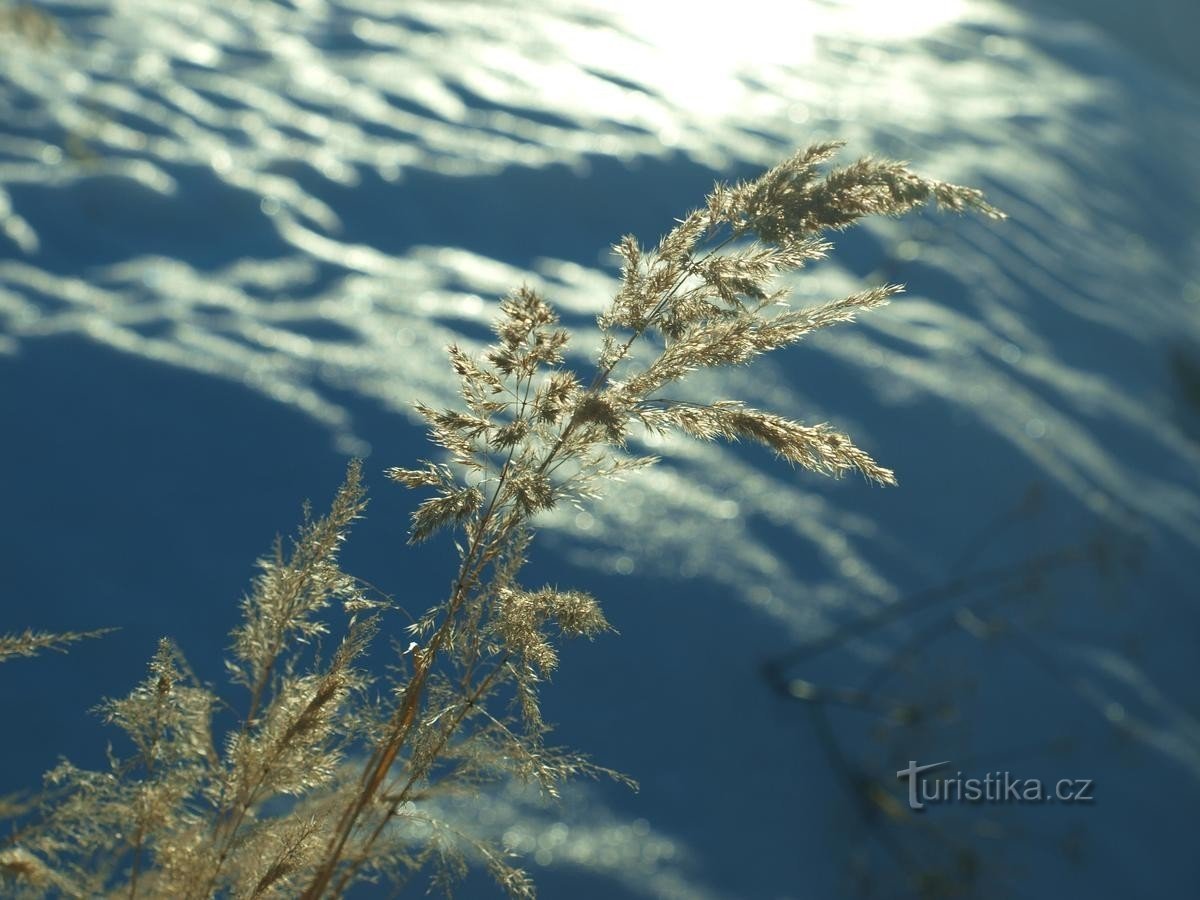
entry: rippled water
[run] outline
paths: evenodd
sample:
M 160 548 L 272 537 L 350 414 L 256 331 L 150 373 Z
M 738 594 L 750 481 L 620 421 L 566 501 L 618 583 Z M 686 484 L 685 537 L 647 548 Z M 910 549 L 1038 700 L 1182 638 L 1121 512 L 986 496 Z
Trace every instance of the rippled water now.
M 1171 362 L 1200 352 L 1200 163 L 1200 100 L 1123 53 L 1092 29 L 975 0 L 899 4 L 743 1 L 712 19 L 671 3 L 650 11 L 632 2 L 198 2 L 46 3 L 54 21 L 8 15 L 0 42 L 0 347 L 14 356 L 38 340 L 73 334 L 159 364 L 233 380 L 319 422 L 344 453 L 372 452 L 355 409 L 376 406 L 410 417 L 413 399 L 450 402 L 455 384 L 439 349 L 452 340 L 481 345 L 498 296 L 525 279 L 542 286 L 577 332 L 581 365 L 596 339 L 591 319 L 614 289 L 613 267 L 601 249 L 627 229 L 649 242 L 715 177 L 743 176 L 817 137 L 844 136 L 851 152 L 893 155 L 938 178 L 983 186 L 1012 219 L 1002 225 L 932 216 L 877 224 L 839 240 L 845 249 L 796 284 L 799 298 L 818 300 L 882 279 L 908 282 L 907 296 L 856 326 L 825 333 L 787 358 L 721 378 L 721 392 L 807 419 L 837 422 L 901 476 L 895 494 L 801 477 L 751 453 L 679 442 L 659 449 L 671 462 L 613 491 L 609 503 L 549 520 L 561 553 L 580 566 L 717 583 L 800 637 L 856 611 L 891 602 L 944 571 L 977 524 L 998 514 L 1033 481 L 1045 485 L 1067 530 L 1103 522 L 1139 530 L 1154 551 L 1146 593 L 1190 577 L 1200 531 L 1196 410 Z M 1148 675 L 1107 635 L 1083 632 L 1072 643 L 1102 709 L 1118 685 L 1162 682 L 1190 651 L 1165 635 L 1164 663 Z M 1195 776 L 1200 772 L 1194 713 L 1174 708 L 1159 687 L 1129 706 L 1143 739 Z M 1039 536 L 1008 538 L 1014 553 L 1036 549 Z M 1169 617 L 1154 614 L 1143 624 L 1154 641 Z M 1112 630 L 1143 620 L 1126 611 Z
M 491 179 L 512 178 L 511 168 L 587 167 L 593 158 L 686 157 L 717 172 L 768 162 L 814 135 L 844 134 L 854 150 L 899 154 L 939 177 L 984 184 L 1015 220 L 1004 228 L 938 221 L 876 229 L 867 267 L 888 278 L 919 276 L 915 295 L 851 333 L 832 334 L 815 349 L 852 364 L 847 377 L 867 380 L 893 404 L 930 396 L 954 405 L 1006 452 L 1025 456 L 1094 511 L 1119 502 L 1193 540 L 1200 536 L 1200 506 L 1191 488 L 1197 449 L 1140 400 L 1158 372 L 1147 371 L 1169 337 L 1195 338 L 1195 235 L 1155 219 L 1195 220 L 1197 172 L 1174 149 L 1197 138 L 1194 99 L 1166 91 L 1155 109 L 1140 107 L 1136 88 L 1069 68 L 1079 34 L 1029 26 L 997 5 L 944 1 L 901 16 L 888 5 L 751 5 L 714 40 L 710 22 L 610 5 L 411 4 L 298 4 L 244 3 L 215 7 L 183 3 L 56 6 L 65 38 L 46 44 L 10 40 L 5 54 L 0 208 L 12 251 L 0 269 L 5 344 L 72 331 L 151 359 L 234 378 L 322 421 L 353 453 L 365 450 L 347 410 L 332 396 L 346 388 L 406 413 L 413 396 L 443 398 L 452 386 L 436 349 L 493 315 L 493 298 L 527 276 L 524 270 L 484 254 L 490 228 L 533 229 L 587 211 L 530 191 L 478 212 L 478 246 L 429 244 L 423 232 L 425 217 L 471 222 L 470 204 L 488 204 Z M 805 541 L 845 535 L 821 550 L 866 576 L 861 586 L 886 597 L 887 585 L 866 554 L 873 530 L 819 501 L 784 472 L 744 472 L 719 449 L 687 450 L 700 468 L 747 486 L 737 504 L 715 510 L 724 548 L 718 576 L 732 585 L 791 578 L 739 527 L 750 515 L 791 519 Z M 530 260 L 547 290 L 582 326 L 610 292 L 610 276 L 585 258 Z M 848 416 L 821 392 L 757 371 L 738 386 L 749 399 Z M 455 193 L 450 211 L 429 188 L 414 208 L 404 185 L 426 174 L 470 177 L 477 194 Z M 858 283 L 832 266 L 802 288 L 819 296 Z M 673 472 L 659 471 L 642 488 L 660 503 L 680 496 Z M 1113 372 L 1108 348 L 1133 356 Z M 871 437 L 884 459 L 895 442 Z M 1135 442 L 1145 447 L 1132 460 L 1120 450 Z

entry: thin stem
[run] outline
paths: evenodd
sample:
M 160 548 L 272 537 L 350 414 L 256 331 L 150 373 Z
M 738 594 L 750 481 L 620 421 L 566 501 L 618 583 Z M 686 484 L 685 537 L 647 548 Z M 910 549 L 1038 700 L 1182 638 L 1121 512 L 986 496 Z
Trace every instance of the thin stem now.
M 315 900 L 330 886 L 339 862 L 364 810 L 378 791 L 414 727 L 424 689 L 436 659 L 446 641 L 468 596 L 479 582 L 485 569 L 499 555 L 509 536 L 527 514 L 512 508 L 492 530 L 493 519 L 503 507 L 516 448 L 513 444 L 498 476 L 489 503 L 471 533 L 471 538 L 446 606 L 445 617 L 427 646 L 419 651 L 403 700 L 393 716 L 393 727 L 389 736 L 377 749 L 365 767 L 358 794 L 343 814 L 326 855 L 315 877 L 303 895 L 304 900 Z M 706 260 L 729 244 L 736 236 L 731 235 L 707 251 L 699 261 L 689 260 L 670 289 L 659 298 L 643 326 L 632 333 L 612 361 L 597 371 L 587 392 L 594 395 L 607 380 L 617 365 L 626 358 L 635 341 L 655 322 L 689 276 Z M 534 472 L 543 475 L 555 462 L 580 423 L 578 407 Z M 338 878 L 334 893 L 348 885 L 360 863 Z M 531 373 L 517 416 L 524 414 L 533 377 Z M 370 846 L 381 831 L 381 824 L 367 841 Z M 521 390 L 519 380 L 514 396 Z M 490 682 L 497 669 L 485 681 Z
M 501 542 L 511 528 L 507 527 L 490 540 L 486 540 L 493 517 L 501 503 L 501 496 L 507 486 L 516 446 L 512 445 L 487 507 L 475 528 L 446 607 L 445 618 L 425 649 L 417 651 L 416 662 L 401 705 L 393 716 L 393 731 L 372 756 L 365 767 L 358 794 L 340 819 L 324 861 L 303 896 L 307 900 L 320 897 L 329 885 L 347 843 L 365 809 L 375 795 L 410 734 L 416 718 L 424 688 L 436 658 L 448 636 L 460 609 L 490 559 L 495 557 L 486 551 Z M 532 378 L 531 373 L 518 415 L 523 415 Z
M 357 872 L 368 857 L 372 848 L 400 807 L 408 798 L 413 787 L 422 773 L 412 769 L 403 788 L 391 798 L 386 811 L 367 840 L 343 872 L 334 888 L 334 895 L 339 896 L 346 890 Z M 457 714 L 443 731 L 438 743 L 430 755 L 435 760 L 441 753 L 468 713 L 479 701 L 494 683 L 496 676 L 506 664 L 510 654 L 505 654 L 503 658 L 481 682 L 460 708 Z

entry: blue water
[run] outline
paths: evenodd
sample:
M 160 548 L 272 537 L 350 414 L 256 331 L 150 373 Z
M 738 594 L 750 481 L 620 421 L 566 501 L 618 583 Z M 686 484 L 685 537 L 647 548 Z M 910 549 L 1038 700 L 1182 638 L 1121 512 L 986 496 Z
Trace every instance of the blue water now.
M 439 349 L 451 340 L 482 343 L 498 296 L 527 278 L 545 288 L 587 347 L 614 280 L 606 245 L 630 230 L 649 244 L 720 178 L 745 177 L 814 137 L 845 136 L 851 152 L 899 155 L 930 176 L 979 185 L 1012 217 L 1002 225 L 925 214 L 838 236 L 835 256 L 795 284 L 801 302 L 889 279 L 909 285 L 902 301 L 722 382 L 722 394 L 845 429 L 901 478 L 895 491 L 794 473 L 751 449 L 669 443 L 664 466 L 613 491 L 588 515 L 549 519 L 527 578 L 582 587 L 601 597 L 620 635 L 569 648 L 546 698 L 558 739 L 641 781 L 642 792 L 585 784 L 557 811 L 502 793 L 461 814 L 525 851 L 545 896 L 751 897 L 915 896 L 914 879 L 939 874 L 966 896 L 1187 896 L 1200 889 L 1188 806 L 1200 796 L 1200 727 L 1196 705 L 1198 477 L 1200 314 L 1200 100 L 1170 33 L 1145 15 L 1136 34 L 1102 10 L 942 0 L 897 13 L 886 3 L 749 3 L 714 20 L 623 3 L 251 3 L 45 3 L 62 36 L 47 44 L 0 32 L 0 502 L 4 511 L 0 630 L 122 628 L 104 639 L 0 668 L 6 721 L 2 790 L 32 784 L 59 754 L 99 767 L 112 737 L 86 710 L 138 680 L 160 634 L 174 635 L 203 679 L 222 680 L 221 654 L 256 557 L 298 522 L 300 501 L 327 502 L 350 454 L 366 455 L 372 506 L 346 549 L 346 567 L 416 608 L 444 591 L 454 554 L 444 543 L 411 551 L 402 536 L 413 500 L 380 473 L 428 454 L 412 401 L 449 402 L 455 385 Z M 912 759 L 951 759 L 964 771 L 1095 779 L 1098 801 L 1089 807 L 964 807 L 895 818 L 868 799 L 872 782 L 901 795 L 893 773 Z M 762 664 L 959 575 L 972 585 L 785 670 L 830 692 L 887 673 L 877 696 L 923 713 L 915 726 L 831 702 L 814 707 L 774 692 Z M 1096 552 L 1055 567 L 1038 559 L 1085 543 Z M 1165 18 L 1186 29 L 1188 5 Z M 467 896 L 495 894 L 473 877 Z

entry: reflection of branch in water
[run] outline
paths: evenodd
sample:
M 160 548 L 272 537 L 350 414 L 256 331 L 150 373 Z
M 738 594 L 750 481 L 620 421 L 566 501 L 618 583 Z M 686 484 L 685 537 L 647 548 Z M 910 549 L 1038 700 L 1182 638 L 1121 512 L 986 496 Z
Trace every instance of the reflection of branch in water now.
M 766 676 L 772 680 L 788 668 L 843 645 L 850 640 L 864 635 L 941 602 L 959 597 L 981 588 L 999 585 L 1011 588 L 1015 582 L 1026 578 L 1031 571 L 1043 575 L 1063 569 L 1088 559 L 1096 552 L 1091 544 L 1069 546 L 1016 563 L 985 570 L 968 576 L 960 576 L 936 586 L 916 592 L 873 613 L 845 624 L 824 636 L 804 644 L 767 662 L 764 666 Z
M 964 604 L 926 626 L 915 630 L 869 671 L 859 688 L 864 694 L 871 694 L 938 638 L 959 628 L 978 640 L 989 640 L 1012 632 L 1013 623 L 1007 619 L 987 618 L 988 614 L 1010 601 L 1026 601 L 1034 597 L 1038 585 L 1047 575 L 1078 563 L 1089 562 L 1105 575 L 1111 567 L 1111 540 L 1100 534 L 1089 541 L 975 576 L 982 581 L 989 577 L 994 578 L 998 588 L 982 598 Z
M 881 848 L 902 871 L 915 896 L 929 898 L 962 896 L 983 885 L 1006 898 L 1026 896 L 1007 870 L 992 867 L 985 873 L 982 855 L 973 848 L 969 840 L 957 839 L 954 831 L 920 819 L 897 797 L 893 788 L 847 755 L 833 728 L 826 708 L 827 698 L 819 695 L 803 698 L 816 735 L 831 768 L 852 800 L 856 817 Z M 934 845 L 931 854 L 939 863 L 930 866 L 909 849 L 897 828 L 915 830 L 925 845 Z M 894 895 L 896 877 L 889 875 L 889 896 Z
M 853 760 L 835 730 L 830 716 L 835 708 L 851 709 L 878 718 L 883 725 L 908 731 L 928 720 L 928 711 L 920 704 L 882 695 L 883 685 L 921 658 L 942 638 L 960 631 L 979 641 L 1015 638 L 1022 655 L 1042 664 L 1038 667 L 1059 682 L 1066 676 L 1063 666 L 1048 658 L 1030 642 L 1013 619 L 996 614 L 1005 604 L 1037 598 L 1050 575 L 1084 564 L 1111 587 L 1116 563 L 1133 563 L 1120 552 L 1135 544 L 1122 535 L 1115 538 L 1105 534 L 1013 563 L 965 573 L 1003 534 L 1041 510 L 1041 495 L 1035 486 L 1013 507 L 983 526 L 948 569 L 954 577 L 839 627 L 763 664 L 763 674 L 775 693 L 804 704 L 830 766 L 853 799 L 856 818 L 870 832 L 887 856 L 906 873 L 914 895 L 922 897 L 974 896 L 981 888 L 997 889 L 1003 880 L 1003 896 L 1017 896 L 1011 873 L 992 866 L 983 878 L 983 856 L 974 846 L 969 830 L 937 826 L 912 814 L 899 796 L 899 789 Z M 909 618 L 921 617 L 939 605 L 957 599 L 959 603 L 912 631 L 881 661 L 872 666 L 857 687 L 819 685 L 805 678 L 789 676 L 789 670 L 868 634 Z M 955 756 L 960 765 L 1011 763 L 1014 758 L 1071 752 L 1075 743 L 1067 735 L 979 756 Z M 1022 840 L 1041 848 L 1062 844 L 1064 856 L 1080 836 L 1063 843 L 1050 836 L 1010 830 L 994 820 L 986 824 L 995 840 Z M 935 852 L 915 852 L 928 843 Z

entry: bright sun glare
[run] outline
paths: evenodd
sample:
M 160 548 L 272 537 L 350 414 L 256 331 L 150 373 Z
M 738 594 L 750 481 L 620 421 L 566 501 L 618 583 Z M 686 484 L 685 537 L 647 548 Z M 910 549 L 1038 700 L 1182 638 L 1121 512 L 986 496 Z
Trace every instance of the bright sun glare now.
M 608 15 L 616 14 L 623 32 L 636 35 L 654 49 L 659 71 L 637 73 L 677 103 L 693 110 L 700 104 L 716 111 L 740 103 L 745 93 L 740 81 L 748 74 L 780 67 L 795 69 L 813 63 L 820 40 L 843 40 L 876 44 L 909 41 L 960 19 L 970 0 L 916 0 L 907 4 L 889 0 L 794 0 L 790 4 L 774 0 L 743 0 L 716 16 L 677 3 L 646 4 L 636 0 L 618 0 L 602 5 Z M 696 58 L 703 58 L 704 65 L 696 66 Z

